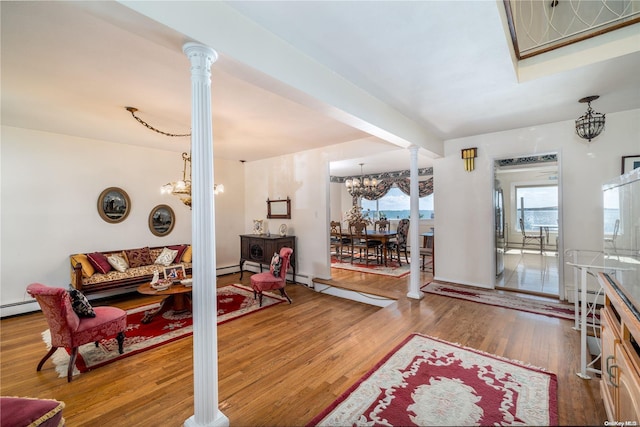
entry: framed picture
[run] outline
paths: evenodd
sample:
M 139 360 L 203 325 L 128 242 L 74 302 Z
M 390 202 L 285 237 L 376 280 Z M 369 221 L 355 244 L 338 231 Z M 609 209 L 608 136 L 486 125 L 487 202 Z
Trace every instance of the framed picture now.
M 177 265 L 173 266 L 165 267 L 163 273 L 165 278 L 174 281 L 182 280 L 186 278 L 185 270 L 183 265 Z
M 633 170 L 637 168 L 640 168 L 640 155 L 634 155 L 630 156 L 624 156 L 622 157 L 622 161 L 621 174 L 624 174 Z
M 129 196 L 123 189 L 116 187 L 109 187 L 103 191 L 99 196 L 97 206 L 100 217 L 105 221 L 111 223 L 117 223 L 123 221 L 128 215 L 130 211 L 131 203 Z
M 175 223 L 175 216 L 174 212 L 170 206 L 162 204 L 154 207 L 150 213 L 148 220 L 149 228 L 153 235 L 160 236 L 168 235 L 174 227 Z

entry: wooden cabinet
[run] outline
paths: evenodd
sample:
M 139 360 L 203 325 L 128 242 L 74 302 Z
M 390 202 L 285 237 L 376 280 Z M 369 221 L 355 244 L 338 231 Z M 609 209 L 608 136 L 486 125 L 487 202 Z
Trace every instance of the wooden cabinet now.
M 240 279 L 242 279 L 244 262 L 247 261 L 258 263 L 262 272 L 262 264 L 269 265 L 272 257 L 274 253 L 279 253 L 281 248 L 286 247 L 293 249 L 293 253 L 290 260 L 291 266 L 293 270 L 293 280 L 295 283 L 296 265 L 296 257 L 295 236 L 285 236 L 249 234 L 247 235 L 240 235 L 241 241 L 241 251 L 240 266 L 241 274 Z
M 640 421 L 640 320 L 634 306 L 629 307 L 623 293 L 616 285 L 615 280 L 600 272 L 600 281 L 605 290 L 605 305 L 601 310 L 602 372 L 600 390 L 609 421 L 637 423 L 628 425 L 637 425 Z

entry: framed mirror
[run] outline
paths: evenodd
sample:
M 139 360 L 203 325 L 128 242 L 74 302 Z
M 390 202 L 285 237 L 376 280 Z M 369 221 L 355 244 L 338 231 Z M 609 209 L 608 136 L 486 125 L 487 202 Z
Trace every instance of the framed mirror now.
M 152 233 L 157 236 L 164 236 L 169 234 L 173 230 L 175 223 L 175 216 L 174 212 L 170 206 L 162 204 L 155 207 L 151 210 L 149 217 L 149 228 Z
M 267 218 L 287 219 L 291 219 L 291 209 L 290 200 L 287 196 L 287 199 L 275 200 L 271 200 L 267 199 L 268 211 Z
M 105 221 L 111 223 L 118 223 L 127 218 L 131 208 L 131 203 L 128 194 L 120 188 L 116 187 L 110 187 L 101 192 L 98 200 L 97 207 L 100 217 Z

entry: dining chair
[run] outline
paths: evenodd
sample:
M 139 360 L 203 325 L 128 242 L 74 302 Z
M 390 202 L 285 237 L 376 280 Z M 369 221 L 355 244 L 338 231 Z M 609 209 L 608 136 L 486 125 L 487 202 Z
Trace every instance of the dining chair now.
M 400 256 L 401 251 L 404 252 L 405 258 L 406 263 L 409 264 L 408 257 L 407 248 L 409 227 L 410 225 L 410 220 L 405 218 L 400 220 L 397 227 L 397 231 L 396 238 L 389 242 L 388 251 L 389 249 L 392 259 L 394 250 L 397 255 L 397 259 L 400 266 L 402 266 Z
M 338 221 L 330 221 L 330 237 L 331 235 L 330 246 L 334 248 L 336 252 L 336 256 L 341 262 L 342 258 L 343 248 L 350 245 L 351 240 L 342 230 L 342 224 Z
M 71 349 L 70 358 L 67 371 L 67 381 L 71 383 L 79 346 L 92 342 L 97 346 L 100 340 L 116 336 L 118 344 L 119 353 L 123 354 L 123 345 L 125 337 L 124 332 L 127 326 L 127 315 L 125 311 L 119 308 L 106 306 L 92 307 L 96 317 L 79 317 L 73 309 L 71 298 L 68 291 L 64 288 L 50 287 L 35 282 L 27 287 L 27 293 L 37 300 L 49 326 L 51 338 L 51 350 L 42 358 L 37 367 L 37 371 L 40 371 L 44 363 L 59 348 Z
M 386 233 L 389 229 L 390 223 L 387 219 L 382 219 L 374 222 L 374 230 L 373 228 L 374 233 Z M 376 257 L 380 259 L 380 263 L 384 262 L 383 261 L 383 240 L 373 238 L 369 241 L 376 246 L 377 250 Z
M 355 250 L 357 247 L 361 261 L 362 259 L 363 250 L 365 255 L 365 264 L 368 265 L 369 261 L 370 250 L 374 250 L 374 255 L 377 261 L 378 249 L 381 243 L 377 241 L 370 240 L 367 231 L 367 223 L 364 221 L 357 221 L 349 224 L 351 239 L 350 245 L 351 253 L 351 262 L 352 264 L 355 256 Z
M 620 220 L 621 219 L 616 219 L 614 226 L 614 230 L 612 236 L 610 237 L 606 237 L 604 238 L 604 242 L 610 244 L 615 254 L 617 251 L 616 244 L 616 240 L 619 232 Z
M 522 237 L 522 250 L 524 250 L 525 245 L 527 241 L 532 241 L 537 242 L 540 246 L 540 253 L 543 254 L 543 236 L 541 232 L 538 234 L 529 234 L 525 232 L 524 220 L 520 217 L 519 221 Z

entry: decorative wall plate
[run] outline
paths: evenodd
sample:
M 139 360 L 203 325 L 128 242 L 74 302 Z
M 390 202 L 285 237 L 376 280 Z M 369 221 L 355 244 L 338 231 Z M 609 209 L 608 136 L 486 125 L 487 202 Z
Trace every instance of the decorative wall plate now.
M 287 225 L 285 224 L 281 224 L 279 228 L 279 232 L 280 236 L 286 236 L 287 230 Z

